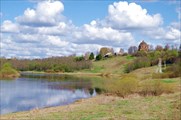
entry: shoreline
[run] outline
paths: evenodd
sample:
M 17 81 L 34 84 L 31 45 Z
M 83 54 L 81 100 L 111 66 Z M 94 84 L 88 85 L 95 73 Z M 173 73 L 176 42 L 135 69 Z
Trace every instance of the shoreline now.
M 27 111 L 23 111 L 14 113 L 10 113 L 2 115 L 0 115 L 0 119 L 7 120 L 12 120 L 31 119 L 35 120 L 51 118 L 49 119 L 76 119 L 76 120 L 89 118 L 92 119 L 92 118 L 99 119 L 111 119 L 109 118 L 118 119 L 124 119 L 122 118 L 130 119 L 135 118 L 139 119 L 143 119 L 146 117 L 151 119 L 152 118 L 167 118 L 179 117 L 180 113 L 179 109 L 177 107 L 177 103 L 179 107 L 180 101 L 179 103 L 180 92 L 176 92 L 178 93 L 168 94 L 164 94 L 160 96 L 151 96 L 143 97 L 136 94 L 129 95 L 128 97 L 124 98 L 116 96 L 103 94 L 92 97 L 91 98 L 83 99 L 78 100 L 70 104 L 62 106 L 57 106 L 45 108 L 35 109 Z M 174 104 L 172 101 L 178 100 L 175 107 L 175 101 Z M 170 112 L 171 110 L 173 115 L 170 116 Z M 173 103 L 174 109 L 170 105 L 172 105 Z M 164 108 L 159 108 L 159 106 L 161 106 Z M 165 111 L 160 111 L 161 109 Z M 167 108 L 168 106 L 169 105 L 169 108 Z
M 119 74 L 105 73 L 97 73 L 83 72 L 69 72 L 71 73 L 67 72 L 63 73 L 63 72 L 52 73 L 44 72 L 30 71 L 22 71 L 24 72 L 20 72 L 20 74 L 41 74 L 56 75 L 70 75 L 85 76 L 93 76 L 108 77 L 119 77 L 123 74 Z

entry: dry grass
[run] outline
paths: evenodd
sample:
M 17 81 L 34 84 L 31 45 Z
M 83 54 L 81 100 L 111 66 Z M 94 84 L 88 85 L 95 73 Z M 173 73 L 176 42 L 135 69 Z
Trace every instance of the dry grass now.
M 114 96 L 110 96 L 100 95 L 93 98 L 80 100 L 72 104 L 66 106 L 58 107 L 47 108 L 41 109 L 37 109 L 25 112 L 14 113 L 2 116 L 1 115 L 1 119 L 12 120 L 27 120 L 31 119 L 36 120 L 71 120 L 69 119 L 78 120 L 107 120 L 114 119 L 112 120 L 133 119 L 163 119 L 172 120 L 170 119 L 179 120 L 180 118 L 180 104 L 180 93 L 176 93 L 172 94 L 167 94 L 160 96 L 155 97 L 151 96 L 147 97 L 141 97 L 137 95 L 133 95 L 129 96 L 125 99 L 118 97 Z

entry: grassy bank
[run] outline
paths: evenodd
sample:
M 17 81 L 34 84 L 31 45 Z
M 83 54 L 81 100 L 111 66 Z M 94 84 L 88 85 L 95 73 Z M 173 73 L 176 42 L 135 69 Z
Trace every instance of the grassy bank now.
M 2 66 L 0 69 L 0 79 L 11 79 L 16 78 L 20 76 L 19 72 L 13 68 L 12 67 L 9 63 L 6 63 L 3 65 Z
M 180 111 L 181 107 L 180 98 L 180 93 L 176 93 L 172 94 L 165 94 L 160 96 L 154 97 L 156 96 L 141 97 L 135 94 L 135 95 L 128 96 L 125 100 L 119 97 L 113 96 L 99 95 L 95 97 L 88 99 L 83 99 L 76 102 L 72 104 L 64 106 L 47 108 L 41 109 L 36 109 L 29 111 L 25 112 L 13 113 L 6 115 L 1 116 L 1 119 L 10 120 L 23 120 L 27 119 L 40 120 L 72 120 L 70 119 L 79 120 L 108 120 L 112 119 L 116 120 L 127 119 L 165 119 L 172 120 L 170 119 L 179 120 L 180 118 Z

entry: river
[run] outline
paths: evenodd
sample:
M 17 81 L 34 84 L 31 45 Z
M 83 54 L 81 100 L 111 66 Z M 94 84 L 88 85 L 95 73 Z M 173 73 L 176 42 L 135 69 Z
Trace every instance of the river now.
M 4 114 L 21 111 L 25 111 L 38 108 L 50 107 L 55 106 L 66 105 L 76 101 L 77 100 L 84 98 L 89 98 L 94 96 L 97 94 L 95 89 L 92 86 L 92 80 L 81 78 L 76 78 L 71 76 L 59 75 L 34 74 L 24 75 L 14 80 L 0 80 L 0 114 Z

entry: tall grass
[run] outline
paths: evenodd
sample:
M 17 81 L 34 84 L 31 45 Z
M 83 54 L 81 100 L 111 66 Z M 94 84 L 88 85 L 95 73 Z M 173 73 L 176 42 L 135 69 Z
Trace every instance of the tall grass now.
M 141 85 L 139 92 L 140 95 L 147 96 L 151 95 L 156 96 L 160 95 L 164 93 L 172 93 L 174 92 L 174 88 L 175 88 L 174 84 L 164 83 L 159 80 L 147 80 L 149 81 L 145 81 L 142 83 L 141 83 L 140 87 Z
M 111 92 L 109 93 L 115 94 L 124 98 L 125 97 L 128 95 L 136 92 L 138 87 L 138 82 L 135 76 L 128 75 L 124 75 L 121 79 L 117 80 L 113 80 L 109 82 L 108 81 L 106 85 L 105 83 L 105 86 L 106 92 Z

